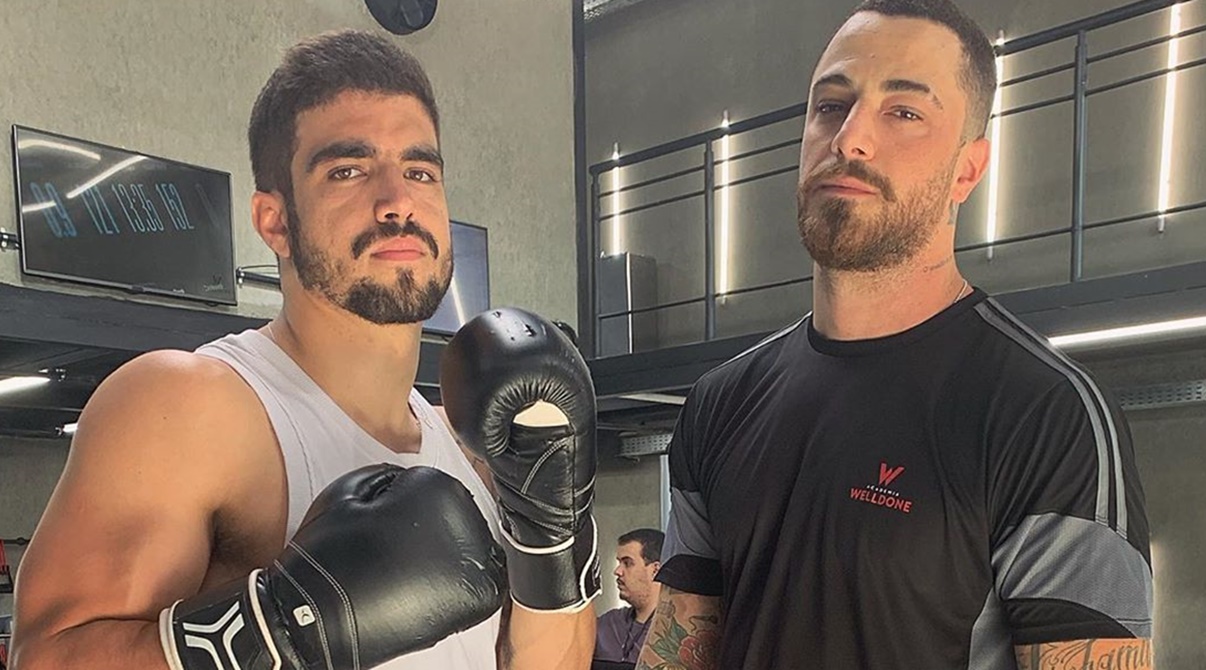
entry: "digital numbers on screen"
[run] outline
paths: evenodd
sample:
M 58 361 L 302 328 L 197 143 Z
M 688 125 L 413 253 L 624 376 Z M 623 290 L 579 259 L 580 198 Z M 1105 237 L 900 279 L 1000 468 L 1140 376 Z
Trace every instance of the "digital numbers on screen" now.
M 81 201 L 95 230 L 102 235 L 119 235 L 125 232 L 136 234 L 150 234 L 171 231 L 192 231 L 196 229 L 189 216 L 180 192 L 174 182 L 160 182 L 151 187 L 141 183 L 113 183 L 107 186 L 93 186 L 75 196 Z M 29 187 L 32 198 L 48 229 L 58 239 L 78 237 L 79 232 L 69 210 L 55 185 L 48 182 L 30 182 Z M 75 213 L 80 214 L 77 203 Z
M 160 196 L 176 230 L 194 230 L 189 220 L 180 195 L 174 183 L 160 183 L 155 186 Z
M 72 238 L 77 237 L 78 233 L 69 214 L 53 184 L 49 183 L 42 184 L 30 183 L 30 188 L 35 201 L 44 205 L 41 211 L 47 226 L 56 238 Z
M 102 195 L 99 187 L 94 186 L 88 189 L 81 194 L 93 223 L 98 232 L 103 235 L 120 235 L 120 230 L 112 212 Z

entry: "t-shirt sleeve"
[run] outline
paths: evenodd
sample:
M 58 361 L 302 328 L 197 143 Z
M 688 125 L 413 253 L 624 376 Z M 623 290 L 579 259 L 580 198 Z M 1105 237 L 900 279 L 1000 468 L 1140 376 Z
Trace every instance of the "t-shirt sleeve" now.
M 678 419 L 668 450 L 671 504 L 662 555 L 662 565 L 656 580 L 674 589 L 699 595 L 718 596 L 722 594 L 721 570 L 706 503 L 702 489 L 699 463 L 704 447 L 706 428 L 702 423 L 700 391 L 698 384 L 688 396 Z
M 1074 369 L 1068 380 L 1053 387 L 1031 407 L 989 467 L 989 504 L 993 523 L 991 552 L 995 584 L 1015 646 L 1081 639 L 1151 637 L 1152 593 L 1148 524 L 1129 429 L 1121 410 L 1084 372 Z

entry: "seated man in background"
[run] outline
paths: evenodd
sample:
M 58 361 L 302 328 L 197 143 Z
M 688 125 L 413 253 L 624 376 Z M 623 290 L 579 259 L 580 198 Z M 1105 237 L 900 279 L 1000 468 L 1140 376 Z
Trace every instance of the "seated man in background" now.
M 648 630 L 660 593 L 661 585 L 653 580 L 661 567 L 660 559 L 664 536 L 661 531 L 653 529 L 637 529 L 619 536 L 616 558 L 618 563 L 614 571 L 620 598 L 631 606 L 612 609 L 598 617 L 594 658 L 598 661 L 622 662 L 635 665 Z

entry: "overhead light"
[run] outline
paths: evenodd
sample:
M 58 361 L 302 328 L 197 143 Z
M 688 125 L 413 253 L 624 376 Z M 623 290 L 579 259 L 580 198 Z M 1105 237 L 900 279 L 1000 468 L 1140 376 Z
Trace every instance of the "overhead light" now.
M 989 244 L 986 250 L 986 258 L 992 261 L 994 253 L 993 243 L 997 240 L 997 224 L 999 205 L 1000 170 L 1002 119 L 1001 117 L 1003 92 L 1000 83 L 1003 79 L 1004 67 L 1004 56 L 996 56 L 995 63 L 998 85 L 994 94 L 991 118 L 990 139 L 991 144 L 986 225 L 986 240 Z M 1004 44 L 1004 34 L 1001 32 L 997 45 Z
M 730 214 L 731 206 L 730 202 L 731 160 L 731 149 L 729 127 L 729 115 L 726 109 L 723 115 L 721 127 L 727 130 L 721 139 L 722 152 L 720 202 L 719 208 L 720 224 L 718 246 L 718 265 L 716 293 L 723 297 L 730 289 L 730 235 L 731 227 Z
M 39 376 L 22 376 L 20 377 L 12 377 L 0 380 L 0 394 L 19 392 L 41 386 L 49 382 L 50 378 Z
M 97 185 L 115 174 L 125 169 L 146 159 L 146 156 L 133 156 L 122 161 L 107 169 L 96 176 L 67 193 L 67 199 L 73 199 Z
M 621 398 L 634 401 L 681 406 L 685 404 L 685 397 L 676 395 L 657 393 L 635 393 L 620 396 Z
M 612 171 L 612 187 L 611 202 L 613 216 L 612 220 L 611 255 L 617 255 L 622 252 L 622 233 L 620 211 L 620 168 L 618 164 Z M 613 146 L 613 152 L 612 157 L 613 161 L 618 161 L 620 157 L 620 151 L 618 141 Z
M 75 433 L 78 427 L 78 423 L 74 422 L 73 423 L 69 423 L 62 426 L 61 431 L 64 435 L 70 435 Z
M 1055 336 L 1048 338 L 1052 345 L 1061 348 L 1073 348 L 1086 345 L 1144 339 L 1157 335 L 1182 334 L 1206 329 L 1206 317 L 1195 317 L 1140 325 Z
M 1163 233 L 1165 229 L 1166 215 L 1171 206 L 1172 175 L 1177 98 L 1177 73 L 1175 69 L 1179 64 L 1179 40 L 1175 37 L 1169 41 L 1167 66 L 1168 70 L 1166 81 L 1163 122 L 1161 164 L 1158 197 L 1158 232 Z M 1175 4 L 1170 9 L 1169 36 L 1175 36 L 1181 32 L 1181 4 Z
M 43 202 L 29 205 L 25 205 L 21 207 L 21 214 L 28 214 L 49 209 L 55 206 L 55 202 Z
M 454 308 L 457 315 L 458 324 L 462 325 L 468 322 L 469 316 L 463 303 L 454 270 L 453 278 L 451 278 L 448 293 L 450 293 L 453 299 Z
M 54 141 L 37 139 L 24 139 L 17 142 L 18 149 L 25 149 L 37 147 L 48 148 L 80 155 L 93 160 L 101 160 L 101 154 L 74 145 Z

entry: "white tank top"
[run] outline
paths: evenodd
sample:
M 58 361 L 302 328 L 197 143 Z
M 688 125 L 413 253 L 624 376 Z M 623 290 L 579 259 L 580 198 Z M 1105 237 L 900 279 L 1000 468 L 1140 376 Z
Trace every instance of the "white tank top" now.
M 460 480 L 469 489 L 496 539 L 500 539 L 499 518 L 492 498 L 442 419 L 418 391 L 412 389 L 408 402 L 423 431 L 419 453 L 396 453 L 362 430 L 273 340 L 253 329 L 202 345 L 196 352 L 225 362 L 241 376 L 257 394 L 270 419 L 285 462 L 289 502 L 286 538 L 294 535 L 312 501 L 331 481 L 359 467 L 380 463 L 390 463 L 406 467 L 421 465 L 437 468 Z M 495 645 L 500 629 L 500 614 L 496 612 L 485 623 L 445 639 L 435 646 L 378 666 L 382 670 L 492 670 L 496 668 Z

